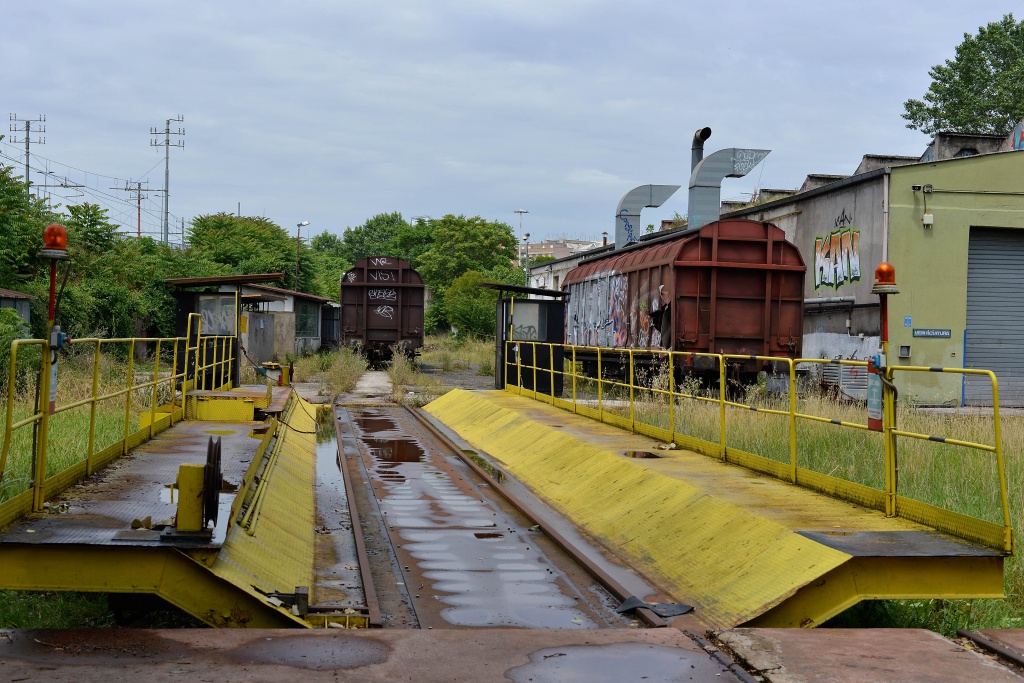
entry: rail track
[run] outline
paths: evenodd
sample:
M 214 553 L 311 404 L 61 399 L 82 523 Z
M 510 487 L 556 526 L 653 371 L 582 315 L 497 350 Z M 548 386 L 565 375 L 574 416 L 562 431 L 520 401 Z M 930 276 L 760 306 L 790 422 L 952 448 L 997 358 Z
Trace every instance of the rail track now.
M 338 444 L 338 465 L 345 478 L 350 527 L 364 531 L 352 542 L 370 624 L 392 627 L 423 628 L 498 627 L 582 629 L 666 626 L 666 622 L 644 606 L 621 614 L 616 611 L 633 593 L 590 557 L 596 550 L 585 552 L 542 519 L 541 515 L 504 489 L 501 472 L 460 449 L 423 418 L 407 408 L 392 406 L 335 407 L 334 421 Z M 647 587 L 643 600 L 656 592 Z

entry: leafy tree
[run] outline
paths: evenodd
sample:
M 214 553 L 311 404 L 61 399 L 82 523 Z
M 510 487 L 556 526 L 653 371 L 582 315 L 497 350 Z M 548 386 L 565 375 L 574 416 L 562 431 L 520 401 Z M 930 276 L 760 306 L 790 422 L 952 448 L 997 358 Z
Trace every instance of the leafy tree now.
M 932 135 L 942 130 L 1007 135 L 1024 115 L 1024 22 L 1017 23 L 1012 14 L 1007 14 L 999 21 L 980 27 L 977 36 L 964 33 L 964 41 L 955 49 L 955 58 L 929 70 L 932 82 L 922 100 L 910 99 L 904 103 L 905 111 L 902 117 L 908 121 L 907 127 Z
M 343 240 L 334 234 L 325 231 L 312 239 L 310 244 L 313 269 L 315 273 L 313 294 L 335 298 L 339 295 L 339 283 L 341 275 L 351 267 L 352 263 L 345 258 L 345 246 Z
M 511 226 L 501 222 L 489 222 L 477 216 L 470 218 L 463 216 L 446 215 L 442 218 L 429 220 L 432 238 L 431 246 L 419 257 L 418 269 L 427 285 L 435 289 L 447 288 L 456 278 L 470 270 L 485 272 L 505 263 L 510 263 L 516 256 L 516 239 Z
M 110 223 L 107 216 L 107 210 L 95 204 L 86 203 L 67 207 L 69 215 L 63 223 L 68 232 L 68 249 L 72 258 L 76 258 L 84 251 L 97 254 L 105 253 L 111 250 L 119 239 L 118 234 L 118 226 Z
M 515 271 L 517 279 L 508 282 L 522 283 L 522 270 L 512 269 L 511 263 L 515 256 L 516 240 L 511 226 L 501 222 L 489 222 L 477 216 L 470 218 L 463 216 L 447 215 L 440 219 L 430 219 L 429 225 L 431 240 L 430 246 L 420 255 L 416 267 L 433 294 L 426 314 L 425 325 L 428 329 L 446 329 L 450 324 L 447 290 L 456 279 L 472 270 L 486 274 L 503 268 L 508 269 L 508 275 Z
M 478 286 L 486 280 L 483 274 L 471 269 L 454 280 L 445 293 L 447 317 L 451 325 L 458 330 L 460 335 L 483 336 L 494 336 L 495 306 L 498 292 Z
M 13 168 L 0 165 L 0 286 L 21 291 L 26 283 L 32 280 L 43 265 L 38 253 L 42 246 L 42 236 L 46 225 L 56 220 L 57 216 L 46 207 L 45 203 L 27 194 L 24 182 L 13 175 Z
M 344 248 L 341 256 L 349 262 L 354 264 L 360 259 L 372 256 L 389 256 L 403 258 L 402 254 L 397 251 L 396 238 L 402 232 L 412 228 L 402 217 L 400 211 L 387 214 L 379 214 L 369 219 L 361 226 L 345 229 L 343 238 Z
M 200 216 L 192 220 L 192 228 L 188 238 L 188 244 L 198 250 L 206 260 L 226 266 L 229 274 L 250 274 L 272 272 L 284 272 L 286 285 L 303 292 L 311 292 L 315 287 L 315 276 L 314 265 L 309 247 L 304 244 L 296 245 L 295 239 L 282 228 L 264 217 L 240 217 L 223 213 Z M 295 277 L 297 255 L 299 260 L 298 283 Z

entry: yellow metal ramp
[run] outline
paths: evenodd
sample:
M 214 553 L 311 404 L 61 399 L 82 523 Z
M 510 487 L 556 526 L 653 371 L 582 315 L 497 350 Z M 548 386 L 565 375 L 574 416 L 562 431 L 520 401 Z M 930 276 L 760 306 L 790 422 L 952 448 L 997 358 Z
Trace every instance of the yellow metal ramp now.
M 697 605 L 697 616 L 710 627 L 757 626 L 815 626 L 865 599 L 1003 597 L 1003 553 L 962 541 L 931 528 L 842 501 L 686 450 L 660 450 L 658 442 L 534 401 L 503 392 L 453 390 L 424 408 L 473 446 L 491 456 L 578 526 L 678 600 Z
M 313 584 L 316 444 L 316 410 L 290 392 L 275 391 L 283 405 L 276 420 L 252 422 L 253 396 L 270 404 L 270 391 L 245 390 L 207 394 L 202 409 L 218 419 L 180 421 L 51 503 L 43 512 L 25 514 L 0 535 L 0 589 L 155 594 L 213 626 L 256 627 L 308 627 L 312 624 L 293 613 L 281 598 L 309 592 Z M 219 516 L 211 537 L 204 539 L 168 539 L 162 528 L 173 519 L 177 507 L 173 485 L 180 465 L 206 463 L 209 438 L 220 438 L 224 481 L 238 488 L 221 494 Z M 239 405 L 247 406 L 248 419 L 238 419 Z

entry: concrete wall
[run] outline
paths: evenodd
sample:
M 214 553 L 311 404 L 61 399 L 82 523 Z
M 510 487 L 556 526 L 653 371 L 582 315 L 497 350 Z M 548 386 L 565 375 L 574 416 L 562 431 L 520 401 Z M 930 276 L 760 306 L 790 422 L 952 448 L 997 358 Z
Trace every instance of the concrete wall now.
M 889 297 L 890 365 L 963 367 L 964 328 L 966 324 L 968 247 L 971 227 L 1024 229 L 1024 154 L 1006 152 L 891 168 L 890 174 L 877 173 L 859 182 L 842 181 L 836 190 L 787 200 L 733 214 L 776 223 L 800 249 L 807 265 L 804 357 L 863 357 L 877 352 L 879 345 L 878 296 L 870 294 L 875 266 L 886 258 L 895 266 L 900 294 Z M 961 392 L 960 376 L 935 373 L 916 373 L 901 380 L 905 396 L 922 403 L 959 404 Z M 951 329 L 949 339 L 912 337 L 914 328 Z M 888 184 L 888 250 L 884 250 L 884 189 Z M 934 216 L 934 227 L 927 228 L 921 223 L 926 199 L 928 211 Z M 911 357 L 898 359 L 899 345 L 911 345 Z M 927 195 L 911 188 L 915 185 L 931 185 L 934 191 Z
M 890 188 L 891 223 L 890 232 L 890 260 L 895 267 L 900 294 L 890 297 L 890 335 L 891 363 L 901 365 L 962 367 L 967 308 L 967 283 L 968 247 L 971 227 L 1024 229 L 1024 153 L 1005 152 L 892 169 Z M 913 390 L 920 401 L 941 403 L 959 403 L 962 388 L 958 376 L 921 373 L 914 377 Z M 913 328 L 951 329 L 951 336 L 947 339 L 912 337 Z M 925 228 L 921 222 L 926 198 L 929 212 L 934 216 L 934 227 Z M 911 345 L 910 359 L 895 359 L 899 345 Z M 933 185 L 934 191 L 927 195 L 911 188 L 915 185 Z

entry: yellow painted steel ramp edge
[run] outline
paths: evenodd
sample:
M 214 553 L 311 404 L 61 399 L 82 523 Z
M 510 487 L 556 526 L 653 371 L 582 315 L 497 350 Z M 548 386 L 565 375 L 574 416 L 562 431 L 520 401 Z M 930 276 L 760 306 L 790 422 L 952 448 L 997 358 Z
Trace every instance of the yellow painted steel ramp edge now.
M 657 442 L 544 404 L 502 392 L 453 390 L 424 408 L 474 447 L 497 459 L 506 469 L 591 536 L 678 599 L 696 605 L 698 618 L 710 627 L 721 628 L 745 624 L 768 626 L 815 626 L 863 599 L 934 597 L 1003 597 L 1002 554 L 967 544 L 922 526 L 845 502 L 688 451 L 657 451 L 659 458 L 628 458 L 628 451 L 654 450 Z

